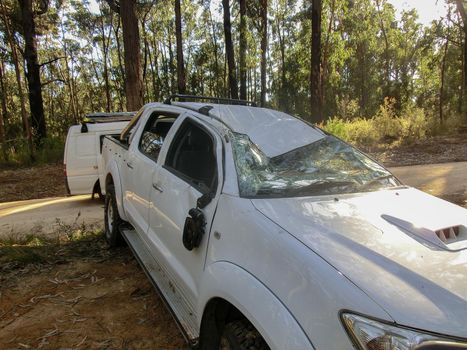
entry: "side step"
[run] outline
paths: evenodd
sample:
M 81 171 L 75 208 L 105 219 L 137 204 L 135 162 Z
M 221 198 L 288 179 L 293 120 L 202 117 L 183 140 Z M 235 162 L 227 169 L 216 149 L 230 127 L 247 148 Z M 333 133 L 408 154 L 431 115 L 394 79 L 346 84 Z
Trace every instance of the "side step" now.
M 176 290 L 174 284 L 170 282 L 169 278 L 160 265 L 150 253 L 145 243 L 139 235 L 134 229 L 122 228 L 121 233 L 145 273 L 162 298 L 168 309 L 171 313 L 184 336 L 186 340 L 192 347 L 198 345 L 199 335 L 196 325 L 196 318 L 194 314 L 188 310 L 187 304 L 181 297 L 180 293 Z

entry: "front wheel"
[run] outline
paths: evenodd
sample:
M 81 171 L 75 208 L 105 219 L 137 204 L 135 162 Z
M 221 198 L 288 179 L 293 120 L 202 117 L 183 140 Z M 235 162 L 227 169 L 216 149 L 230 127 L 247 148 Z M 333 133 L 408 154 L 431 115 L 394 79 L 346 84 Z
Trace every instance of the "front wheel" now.
M 104 223 L 105 237 L 110 247 L 116 247 L 122 245 L 123 241 L 119 228 L 123 222 L 119 215 L 116 201 L 115 190 L 113 185 L 109 185 L 106 191 L 104 211 Z
M 230 322 L 225 326 L 220 341 L 219 350 L 269 350 L 269 347 L 259 333 L 252 324 L 244 320 Z

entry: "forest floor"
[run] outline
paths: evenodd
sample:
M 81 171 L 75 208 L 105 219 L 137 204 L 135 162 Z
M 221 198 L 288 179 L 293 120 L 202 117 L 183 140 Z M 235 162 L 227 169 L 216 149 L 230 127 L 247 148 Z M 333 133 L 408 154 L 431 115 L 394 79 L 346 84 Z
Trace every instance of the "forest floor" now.
M 11 349 L 171 349 L 178 350 L 187 349 L 181 334 L 168 311 L 127 247 L 109 250 L 101 235 L 81 233 L 79 238 L 65 240 L 61 242 L 20 242 L 13 244 L 4 241 L 0 243 L 0 349 Z
M 54 163 L 22 168 L 0 169 L 0 202 L 5 202 L 53 197 L 66 196 L 66 191 L 63 167 L 61 163 Z
M 380 146 L 373 149 L 365 150 L 372 156 L 383 164 L 388 167 L 403 166 L 452 162 L 467 161 L 467 132 L 448 136 L 437 136 L 416 142 L 411 144 L 407 144 L 390 146 Z
M 101 227 L 90 222 L 84 209 L 80 207 L 79 212 L 83 221 L 74 220 L 70 223 L 57 222 L 54 227 L 54 236 L 36 236 L 33 229 L 21 235 L 0 235 L 0 349 L 155 349 L 188 349 L 174 321 L 127 247 L 111 250 L 107 248 L 101 233 Z M 16 201 L 33 198 L 45 198 L 65 195 L 62 163 L 25 168 L 0 170 L 0 202 Z M 467 140 L 465 136 L 432 139 L 419 144 L 382 149 L 372 153 L 375 158 L 390 166 L 467 161 Z M 92 212 L 101 217 L 102 204 L 88 198 L 78 199 Z M 442 197 L 467 208 L 467 195 L 463 194 Z M 69 198 L 63 198 L 53 203 L 63 211 L 68 204 Z M 17 211 L 18 201 L 5 209 Z M 410 169 L 402 167 L 397 171 L 411 173 Z M 35 207 L 42 201 L 32 201 Z M 57 211 L 46 215 L 55 215 L 59 209 L 51 209 Z

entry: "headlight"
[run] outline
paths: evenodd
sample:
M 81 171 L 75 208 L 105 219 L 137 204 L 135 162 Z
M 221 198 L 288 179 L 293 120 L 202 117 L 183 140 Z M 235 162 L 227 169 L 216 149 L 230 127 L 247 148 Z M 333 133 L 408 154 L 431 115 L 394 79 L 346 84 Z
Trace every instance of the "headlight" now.
M 355 343 L 360 350 L 396 350 L 451 349 L 467 349 L 467 343 L 462 343 L 449 339 L 436 336 L 405 328 L 394 326 L 349 313 L 342 313 L 342 320 L 345 327 Z

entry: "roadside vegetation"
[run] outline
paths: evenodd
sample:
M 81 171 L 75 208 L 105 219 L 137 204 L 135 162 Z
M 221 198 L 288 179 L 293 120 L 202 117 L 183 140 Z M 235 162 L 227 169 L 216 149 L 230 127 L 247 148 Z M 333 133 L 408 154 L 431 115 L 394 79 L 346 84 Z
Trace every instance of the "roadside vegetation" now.
M 406 105 L 401 111 L 397 111 L 395 99 L 386 98 L 384 102 L 373 116 L 361 116 L 355 101 L 351 102 L 343 107 L 339 114 L 320 124 L 323 129 L 339 137 L 352 144 L 367 150 L 371 150 L 409 145 L 418 142 L 422 142 L 428 138 L 439 136 L 449 136 L 463 133 L 467 120 L 460 115 L 454 113 L 449 119 L 442 123 L 440 123 L 438 118 L 431 113 L 427 113 L 424 109 L 411 104 Z
M 40 231 L 36 232 L 31 232 L 26 235 L 14 232 L 7 234 L 3 234 L 0 238 L 0 265 L 3 272 L 7 271 L 11 268 L 23 267 L 28 264 L 56 263 L 58 261 L 63 261 L 63 256 L 70 258 L 77 257 L 89 254 L 90 250 L 102 250 L 104 242 L 100 239 L 102 232 L 86 225 L 66 224 L 57 219 L 54 235 L 42 235 Z M 0 282 L 4 282 L 3 273 Z

